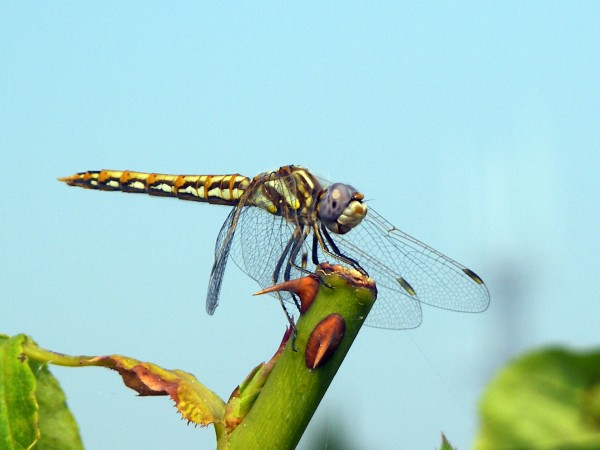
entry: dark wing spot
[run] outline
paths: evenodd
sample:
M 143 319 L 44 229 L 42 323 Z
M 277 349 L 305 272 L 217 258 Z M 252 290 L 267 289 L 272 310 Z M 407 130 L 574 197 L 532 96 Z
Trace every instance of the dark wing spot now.
M 400 285 L 407 291 L 407 293 L 411 295 L 411 296 L 415 296 L 417 294 L 416 293 L 412 287 L 406 280 L 401 277 L 398 277 L 397 280 Z
M 463 271 L 469 277 L 478 284 L 479 284 L 483 285 L 484 283 L 482 279 L 476 274 L 472 271 L 470 269 L 464 268 Z

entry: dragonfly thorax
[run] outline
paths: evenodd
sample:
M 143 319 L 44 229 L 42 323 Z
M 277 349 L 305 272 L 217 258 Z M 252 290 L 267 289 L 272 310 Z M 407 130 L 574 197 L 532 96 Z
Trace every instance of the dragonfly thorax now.
M 362 201 L 364 196 L 353 187 L 349 185 L 341 183 L 334 183 L 324 192 L 319 202 L 318 211 L 318 215 L 322 223 L 331 231 L 337 234 L 345 234 L 361 222 L 366 215 L 367 211 L 367 206 Z

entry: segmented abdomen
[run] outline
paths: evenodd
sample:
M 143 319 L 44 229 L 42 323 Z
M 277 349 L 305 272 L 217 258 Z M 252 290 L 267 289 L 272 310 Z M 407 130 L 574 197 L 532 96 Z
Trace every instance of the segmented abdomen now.
M 125 171 L 103 170 L 99 171 L 89 171 L 58 179 L 70 185 L 91 189 L 111 191 L 119 191 L 131 193 L 146 193 L 150 195 L 170 197 L 176 197 L 184 200 L 201 201 L 216 204 L 233 205 L 237 204 L 239 199 L 250 183 L 249 179 L 239 174 L 221 175 L 174 175 Z

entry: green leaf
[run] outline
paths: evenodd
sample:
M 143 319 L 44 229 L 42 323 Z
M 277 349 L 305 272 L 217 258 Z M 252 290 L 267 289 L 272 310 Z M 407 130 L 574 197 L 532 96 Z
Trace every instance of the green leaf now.
M 10 338 L 0 336 L 0 449 L 29 449 L 36 443 L 40 436 L 38 425 L 38 410 L 35 395 L 36 380 L 25 358 L 23 358 L 21 345 L 25 337 L 21 335 Z
M 42 365 L 32 360 L 30 364 L 37 379 L 36 395 L 39 407 L 39 425 L 41 433 L 41 438 L 35 448 L 40 450 L 67 449 L 83 449 L 83 445 L 79 434 L 78 426 L 72 414 L 67 405 L 65 395 L 56 379 L 51 373 L 46 365 Z M 33 368 L 38 365 L 37 369 Z
M 29 340 L 25 335 L 19 335 L 9 339 L 5 336 L 0 336 L 0 448 L 11 449 L 31 448 L 35 444 L 36 449 L 54 449 L 75 450 L 83 448 L 76 423 L 65 402 L 65 396 L 58 383 L 46 366 L 27 358 L 23 352 L 23 344 Z
M 520 448 L 553 449 L 560 448 L 595 449 L 600 448 L 600 352 L 579 353 L 557 348 L 553 348 L 536 352 L 520 358 L 501 371 L 488 387 L 481 404 L 482 424 L 475 448 L 479 450 L 505 448 Z

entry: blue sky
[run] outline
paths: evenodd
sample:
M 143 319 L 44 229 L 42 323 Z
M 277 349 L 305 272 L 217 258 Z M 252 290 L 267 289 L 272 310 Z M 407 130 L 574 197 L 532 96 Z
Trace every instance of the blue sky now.
M 313 432 L 330 417 L 341 417 L 346 424 L 325 424 L 329 433 L 348 432 L 356 443 L 373 448 L 435 448 L 442 430 L 455 446 L 468 449 L 476 429 L 476 401 L 495 370 L 520 351 L 552 343 L 581 348 L 597 345 L 598 303 L 597 283 L 600 170 L 600 36 L 598 3 L 443 3 L 429 6 L 400 3 L 260 4 L 134 3 L 71 3 L 26 5 L 6 2 L 0 5 L 0 135 L 2 291 L 1 333 L 27 333 L 48 349 L 75 354 L 123 354 L 191 372 L 225 398 L 253 367 L 273 353 L 287 324 L 276 301 L 250 296 L 259 288 L 233 265 L 227 271 L 220 305 L 213 318 L 204 314 L 204 299 L 217 234 L 228 208 L 161 199 L 69 189 L 55 179 L 81 170 L 106 168 L 179 173 L 241 173 L 248 176 L 286 164 L 299 164 L 330 180 L 351 183 L 364 193 L 370 205 L 395 225 L 475 270 L 488 284 L 493 300 L 485 314 L 465 315 L 424 307 L 424 325 L 413 331 L 362 330 L 308 431 Z M 138 398 L 105 370 L 55 368 L 89 449 L 166 446 L 211 448 L 214 431 L 185 426 L 165 398 Z

